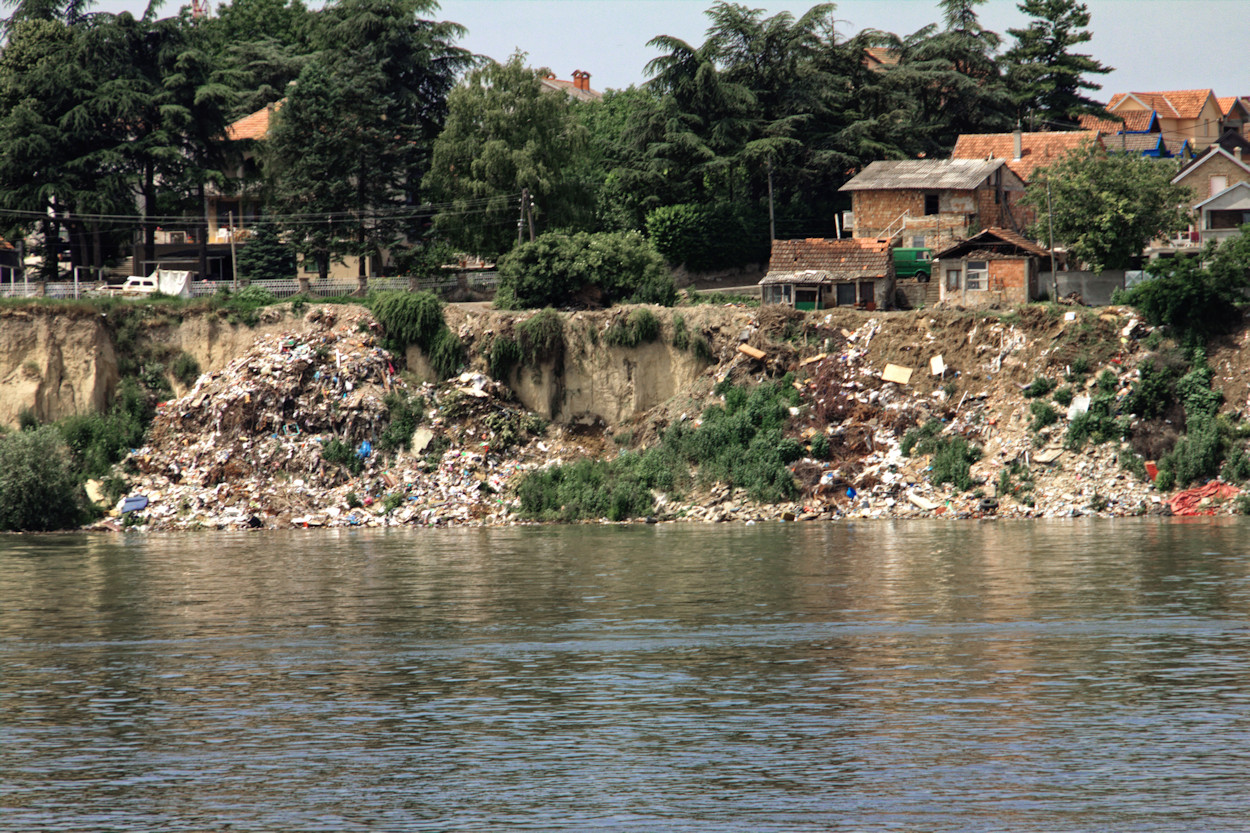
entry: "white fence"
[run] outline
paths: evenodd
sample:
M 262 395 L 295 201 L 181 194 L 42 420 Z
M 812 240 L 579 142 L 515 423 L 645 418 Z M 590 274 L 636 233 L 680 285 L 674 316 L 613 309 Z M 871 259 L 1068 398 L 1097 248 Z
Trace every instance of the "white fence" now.
M 490 291 L 498 285 L 497 272 L 459 273 L 453 276 L 431 280 L 418 280 L 416 290 L 439 292 L 463 288 L 479 291 Z M 99 284 L 80 281 L 76 284 L 72 282 L 50 282 L 46 284 L 45 297 L 63 299 L 96 295 Z M 320 281 L 315 279 L 310 282 L 309 296 L 322 298 L 349 295 L 358 290 L 357 279 Z M 281 299 L 299 294 L 299 281 L 295 279 L 255 281 L 252 285 L 262 287 Z M 0 298 L 38 297 L 39 285 L 36 281 L 25 282 L 0 283 Z M 369 277 L 366 284 L 370 291 L 408 291 L 411 283 L 407 277 Z M 233 289 L 230 281 L 193 281 L 190 288 L 192 297 L 211 296 L 224 289 Z

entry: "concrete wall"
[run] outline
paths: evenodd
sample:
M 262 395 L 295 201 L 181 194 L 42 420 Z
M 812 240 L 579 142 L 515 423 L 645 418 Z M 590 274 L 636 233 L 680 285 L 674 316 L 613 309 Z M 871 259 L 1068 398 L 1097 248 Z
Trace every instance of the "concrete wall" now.
M 1059 297 L 1064 297 L 1074 292 L 1079 293 L 1086 304 L 1094 306 L 1102 306 L 1110 304 L 1112 291 L 1125 288 L 1125 272 L 1121 270 L 1109 270 L 1101 273 L 1071 271 L 1058 273 Z M 1044 272 L 1040 275 L 1041 289 L 1049 296 L 1053 295 L 1053 283 L 1051 273 Z

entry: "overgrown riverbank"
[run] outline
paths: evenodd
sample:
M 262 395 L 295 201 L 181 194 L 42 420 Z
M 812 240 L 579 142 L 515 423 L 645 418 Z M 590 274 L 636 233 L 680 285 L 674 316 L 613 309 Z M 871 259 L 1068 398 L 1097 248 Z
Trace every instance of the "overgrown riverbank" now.
M 582 313 L 504 313 L 391 300 L 370 310 L 360 305 L 256 305 L 243 321 L 225 321 L 221 310 L 119 314 L 123 366 L 106 409 L 1 439 L 0 466 L 26 459 L 25 481 L 65 485 L 47 469 L 61 459 L 72 481 L 90 480 L 101 513 L 127 495 L 146 498 L 145 508 L 101 518 L 101 526 L 163 528 L 493 523 L 557 520 L 748 520 L 929 515 L 1026 517 L 1167 512 L 1173 491 L 1218 477 L 1235 486 L 1250 476 L 1241 409 L 1245 402 L 1241 332 L 1188 354 L 1123 308 L 1091 309 L 1036 305 L 1009 312 L 806 313 L 738 305 L 622 308 Z M 202 345 L 173 351 L 177 331 L 202 327 L 206 315 L 229 327 L 230 361 Z M 1231 489 L 1220 490 L 1210 509 L 1227 512 L 1241 508 Z M 14 333 L 23 315 L 9 309 L 0 326 Z M 197 353 L 208 358 L 202 376 L 190 372 Z M 14 517 L 0 518 L 9 528 L 32 528 Z M 55 527 L 68 517 L 43 513 Z

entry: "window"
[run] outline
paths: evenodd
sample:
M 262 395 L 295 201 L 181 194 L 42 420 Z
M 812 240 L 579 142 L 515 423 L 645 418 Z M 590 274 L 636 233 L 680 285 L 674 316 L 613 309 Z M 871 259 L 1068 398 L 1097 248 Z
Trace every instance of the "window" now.
M 961 270 L 957 268 L 951 268 L 946 270 L 946 290 L 949 292 L 959 292 L 959 287 L 961 274 Z
M 1209 178 L 1210 192 L 1209 196 L 1214 196 L 1227 189 L 1227 176 L 1212 176 Z
M 924 199 L 924 216 L 930 216 L 939 214 L 939 195 L 935 193 L 930 194 L 925 194 Z
M 988 287 L 988 263 L 985 261 L 967 261 L 965 275 L 965 289 L 969 291 L 975 291 L 986 290 Z
M 855 284 L 851 283 L 840 283 L 836 285 L 836 305 L 841 306 L 854 306 L 856 299 Z
M 914 236 L 912 239 L 912 248 L 925 248 L 925 239 L 922 235 L 920 236 Z

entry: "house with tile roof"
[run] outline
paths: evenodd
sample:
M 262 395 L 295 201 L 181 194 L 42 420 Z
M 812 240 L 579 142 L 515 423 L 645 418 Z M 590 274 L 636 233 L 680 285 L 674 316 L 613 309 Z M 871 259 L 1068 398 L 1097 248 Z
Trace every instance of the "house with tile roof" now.
M 1026 132 L 1017 130 L 1013 133 L 981 134 L 960 134 L 951 155 L 952 159 L 988 160 L 1001 159 L 1026 184 L 1032 179 L 1035 171 L 1054 162 L 1085 144 L 1095 145 L 1101 143 L 1098 132 L 1091 130 L 1072 131 Z
M 1243 96 L 1217 97 L 1217 102 L 1224 113 L 1223 124 L 1225 130 L 1233 129 L 1245 136 L 1250 137 L 1250 100 Z
M 847 306 L 868 309 L 889 308 L 894 296 L 894 268 L 889 241 L 848 238 L 837 239 L 809 238 L 809 239 L 773 240 L 768 272 L 760 282 L 763 304 L 782 304 L 803 310 L 817 310 L 837 306 Z
M 1050 256 L 1048 251 L 1009 229 L 989 228 L 936 253 L 935 275 L 941 275 L 940 302 L 944 304 L 977 307 L 1001 305 L 1012 306 L 1037 300 L 1043 292 L 1040 282 L 1041 268 Z
M 993 159 L 899 160 L 875 161 L 839 189 L 851 194 L 854 238 L 896 240 L 904 247 L 941 248 L 987 227 L 1003 227 L 1022 230 L 1029 219 L 1019 201 L 1024 196 L 1025 182 L 1000 158 Z
M 1130 112 L 1154 112 L 1157 116 L 1162 134 L 1168 146 L 1178 146 L 1187 140 L 1195 152 L 1202 152 L 1219 137 L 1222 131 L 1224 112 L 1211 89 L 1116 93 L 1106 107 L 1108 113 L 1127 119 Z
M 574 100 L 586 102 L 602 100 L 603 95 L 600 91 L 593 90 L 590 86 L 591 73 L 580 70 L 574 70 L 572 81 L 558 79 L 554 74 L 549 73 L 539 81 L 545 90 L 563 92 Z
M 1214 144 L 1184 167 L 1173 178 L 1171 182 L 1188 186 L 1193 195 L 1189 203 L 1193 218 L 1187 242 L 1196 245 L 1230 236 L 1224 221 L 1232 215 L 1214 213 L 1225 211 L 1240 211 L 1240 185 L 1250 184 L 1250 143 L 1239 135 L 1231 132 L 1226 142 Z M 1237 195 L 1224 199 L 1232 189 L 1237 189 Z

